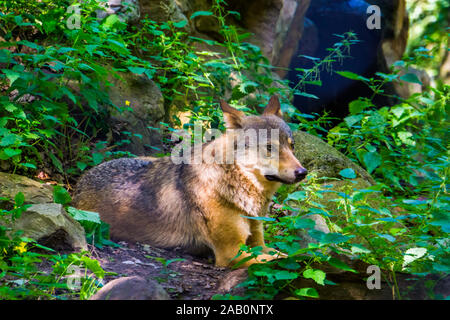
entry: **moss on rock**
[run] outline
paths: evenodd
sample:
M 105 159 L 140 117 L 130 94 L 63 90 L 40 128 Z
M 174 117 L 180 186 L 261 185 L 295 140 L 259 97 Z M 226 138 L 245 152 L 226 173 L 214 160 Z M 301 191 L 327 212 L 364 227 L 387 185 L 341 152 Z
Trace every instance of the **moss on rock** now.
M 370 184 L 374 184 L 375 182 L 371 176 L 361 167 L 353 162 L 347 157 L 331 146 L 319 138 L 302 131 L 294 131 L 295 151 L 295 155 L 306 169 L 310 172 L 316 172 L 318 178 L 319 177 L 340 178 L 339 173 L 342 169 L 350 168 L 354 170 L 357 176 L 368 182 Z

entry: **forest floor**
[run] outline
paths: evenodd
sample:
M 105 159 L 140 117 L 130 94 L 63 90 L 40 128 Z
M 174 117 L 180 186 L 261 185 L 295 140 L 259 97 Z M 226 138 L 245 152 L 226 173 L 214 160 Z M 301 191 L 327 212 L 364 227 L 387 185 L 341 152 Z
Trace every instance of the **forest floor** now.
M 168 250 L 151 247 L 147 245 L 119 242 L 120 247 L 110 247 L 106 246 L 100 249 L 89 245 L 89 251 L 98 260 L 105 271 L 114 274 L 105 276 L 103 284 L 120 277 L 139 276 L 148 279 L 153 279 L 159 282 L 169 295 L 171 299 L 194 300 L 200 300 L 211 299 L 212 295 L 224 293 L 240 279 L 244 276 L 246 270 L 233 270 L 226 268 L 215 267 L 213 259 L 195 257 L 182 252 L 178 249 Z

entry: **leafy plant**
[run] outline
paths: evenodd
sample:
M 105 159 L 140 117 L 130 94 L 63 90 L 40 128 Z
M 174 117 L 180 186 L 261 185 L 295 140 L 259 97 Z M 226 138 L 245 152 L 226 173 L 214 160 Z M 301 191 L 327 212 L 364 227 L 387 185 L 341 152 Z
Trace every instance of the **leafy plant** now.
M 120 246 L 119 245 L 109 240 L 109 225 L 101 220 L 99 214 L 95 212 L 87 211 L 68 206 L 72 199 L 70 195 L 67 190 L 60 186 L 54 186 L 53 194 L 55 203 L 62 204 L 67 212 L 69 214 L 77 221 L 82 225 L 86 233 L 86 238 L 87 242 L 94 245 L 100 249 L 105 245 L 116 247 Z
M 15 196 L 13 208 L 9 210 L 4 209 L 0 210 L 0 299 L 4 300 L 29 299 L 67 299 L 71 298 L 88 299 L 101 285 L 101 280 L 105 275 L 105 271 L 100 267 L 99 262 L 89 257 L 88 252 L 75 253 L 60 255 L 53 250 L 38 243 L 33 239 L 23 236 L 23 231 L 12 231 L 11 226 L 30 205 L 25 205 L 25 198 L 21 192 Z M 75 281 L 78 285 L 72 287 L 70 279 Z M 44 265 L 50 265 L 52 270 L 45 270 Z M 9 202 L 9 198 L 1 200 Z M 78 271 L 74 276 L 73 271 Z

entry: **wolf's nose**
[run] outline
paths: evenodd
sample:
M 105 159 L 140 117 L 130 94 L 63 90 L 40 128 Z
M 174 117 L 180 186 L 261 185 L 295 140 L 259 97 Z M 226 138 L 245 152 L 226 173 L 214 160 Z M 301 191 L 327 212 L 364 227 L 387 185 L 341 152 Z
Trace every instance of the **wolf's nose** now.
M 308 172 L 305 168 L 301 167 L 297 169 L 294 172 L 296 179 L 297 180 L 299 181 L 303 179 L 307 176 Z

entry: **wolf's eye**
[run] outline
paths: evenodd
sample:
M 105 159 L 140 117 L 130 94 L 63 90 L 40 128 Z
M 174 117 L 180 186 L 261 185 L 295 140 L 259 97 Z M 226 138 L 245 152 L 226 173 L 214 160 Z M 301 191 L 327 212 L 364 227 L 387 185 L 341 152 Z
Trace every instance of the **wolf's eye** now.
M 288 143 L 291 149 L 294 149 L 295 147 L 294 142 L 290 137 L 288 140 Z
M 272 149 L 272 145 L 270 144 L 268 144 L 267 147 L 267 152 L 271 153 Z

